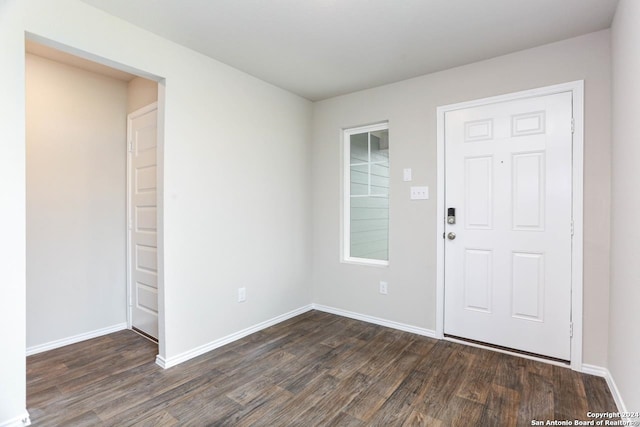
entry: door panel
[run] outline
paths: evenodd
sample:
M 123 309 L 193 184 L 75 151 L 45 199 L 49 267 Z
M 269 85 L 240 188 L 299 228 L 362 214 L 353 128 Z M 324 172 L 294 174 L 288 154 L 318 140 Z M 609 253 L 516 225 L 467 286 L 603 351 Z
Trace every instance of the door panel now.
M 445 208 L 456 208 L 456 224 L 445 224 L 446 233 L 456 233 L 455 239 L 445 241 L 445 334 L 461 337 L 566 360 L 570 360 L 571 254 L 571 211 L 572 95 L 568 92 L 493 104 L 447 112 L 445 116 Z
M 133 114 L 130 120 L 130 136 L 129 209 L 130 226 L 129 233 L 129 251 L 131 310 L 132 326 L 155 338 L 158 336 L 158 307 L 157 236 L 157 110 L 154 109 L 143 114 Z
M 491 309 L 492 271 L 493 262 L 492 261 L 493 255 L 491 250 L 465 249 L 464 282 L 465 304 L 465 309 L 481 311 L 489 313 Z

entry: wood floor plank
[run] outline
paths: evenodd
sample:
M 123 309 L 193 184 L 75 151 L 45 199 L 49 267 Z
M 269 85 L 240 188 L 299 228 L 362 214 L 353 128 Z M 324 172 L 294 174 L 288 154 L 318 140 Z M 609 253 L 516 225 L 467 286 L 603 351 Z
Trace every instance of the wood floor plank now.
M 469 369 L 466 374 L 462 379 L 455 393 L 459 397 L 465 399 L 474 401 L 481 404 L 485 403 L 487 399 L 495 373 L 495 362 L 498 353 L 476 352 L 476 358 L 473 369 Z
M 100 418 L 92 411 L 88 411 L 79 415 L 66 419 L 64 425 L 67 425 L 77 427 L 91 427 L 102 424 Z
M 554 388 L 554 404 L 555 418 L 563 420 L 566 419 L 572 419 L 589 420 L 587 413 L 590 409 L 588 405 L 588 401 L 582 380 L 582 375 L 574 371 L 562 367 L 554 366 L 552 375 L 555 379 Z M 573 416 L 573 418 L 568 417 Z
M 370 425 L 375 426 L 401 425 L 405 419 L 409 417 L 413 411 L 414 404 L 425 392 L 430 378 L 416 370 L 410 372 L 403 381 L 386 400 L 377 412 L 369 421 Z
M 129 425 L 137 427 L 171 427 L 179 425 L 178 421 L 168 413 L 165 411 L 159 411 L 161 412 L 154 413 L 145 417 L 141 420 Z
M 368 387 L 372 380 L 371 378 L 357 372 L 343 381 L 339 381 L 334 389 L 330 390 L 326 396 L 313 406 L 306 410 L 296 417 L 296 422 L 302 425 L 323 425 L 330 424 L 336 413 L 341 413 L 343 408 L 349 404 L 360 392 Z M 352 416 L 344 416 L 341 422 L 346 422 Z
M 165 370 L 155 364 L 156 345 L 130 331 L 123 331 L 28 357 L 27 362 L 27 404 L 34 426 L 240 426 L 458 426 L 510 426 L 531 425 L 531 419 L 584 419 L 586 411 L 616 412 L 615 403 L 603 379 L 575 372 L 569 369 L 442 340 L 437 340 L 316 311 L 311 311 Z
M 441 420 L 444 425 L 451 426 L 481 426 L 480 421 L 485 406 L 474 401 L 458 397 L 459 396 L 453 396 L 447 405 L 445 410 L 438 415 L 438 419 Z
M 432 418 L 417 411 L 413 410 L 409 416 L 402 425 L 402 427 L 441 427 L 445 425 L 442 422 L 442 421 Z
M 381 372 L 385 371 L 387 367 L 393 364 L 396 360 L 400 358 L 405 349 L 411 345 L 397 335 L 393 335 L 384 333 L 377 338 L 386 344 L 382 351 L 372 356 L 368 363 L 360 367 L 358 371 L 366 375 L 374 376 Z M 387 339 L 391 336 L 391 340 Z
M 428 415 L 439 420 L 441 415 L 447 408 L 454 397 L 459 385 L 465 377 L 474 359 L 474 356 L 464 351 L 463 345 L 451 345 L 448 358 L 441 364 L 441 368 L 436 370 L 430 383 L 430 390 L 434 391 L 437 390 L 437 393 L 427 393 L 422 400 L 416 404 L 416 409 L 420 412 Z
M 295 396 L 286 390 L 276 386 L 273 386 L 267 390 L 264 390 L 259 396 L 244 405 L 243 409 L 233 414 L 218 424 L 221 426 L 248 427 L 267 417 L 278 408 L 284 405 Z
M 367 426 L 367 424 L 343 412 L 340 412 L 326 422 L 326 425 L 330 426 L 339 427 L 363 427 Z
M 369 388 L 362 392 L 355 398 L 344 408 L 344 412 L 361 421 L 366 422 L 371 419 L 384 404 L 387 399 L 388 398 L 379 394 L 374 390 Z
M 518 425 L 531 425 L 531 420 L 553 420 L 555 411 L 554 406 L 554 401 L 553 384 L 546 378 L 534 372 L 528 372 L 525 376 L 525 381 L 521 387 L 521 396 L 518 414 Z
M 413 370 L 420 361 L 421 357 L 413 353 L 403 352 L 397 358 L 394 363 L 388 366 L 376 376 L 376 380 L 371 387 L 376 393 L 387 398 L 392 395 L 397 388 L 405 379 L 408 374 L 413 371 Z
M 184 400 L 167 408 L 167 412 L 178 421 L 179 425 L 184 426 L 198 426 L 220 424 L 237 412 L 241 411 L 243 407 L 227 397 L 223 395 L 219 395 L 213 387 L 201 391 L 189 400 Z
M 257 421 L 254 425 L 259 426 L 280 426 L 293 425 L 304 410 L 313 406 L 323 399 L 336 387 L 338 380 L 326 374 L 321 374 L 313 379 L 305 388 L 284 404 L 276 408 Z
M 431 338 L 421 337 L 417 336 L 413 341 L 406 349 L 407 351 L 423 356 L 428 354 L 433 348 L 436 344 L 437 340 Z
M 115 427 L 128 424 L 146 423 L 153 419 L 168 406 L 177 402 L 180 402 L 203 387 L 212 385 L 211 376 L 217 374 L 209 372 L 207 376 L 199 376 L 185 383 L 176 386 L 169 389 L 163 393 L 156 395 L 147 395 L 146 399 L 137 404 L 126 409 L 122 409 L 110 416 L 103 414 L 104 425 Z M 155 415 L 149 419 L 149 414 Z M 173 417 L 166 417 L 168 419 Z
M 617 410 L 611 410 L 611 408 L 615 408 L 615 402 L 606 385 L 606 379 L 592 375 L 582 375 L 582 380 L 587 398 L 587 405 L 590 412 L 617 412 Z
M 520 398 L 520 394 L 518 391 L 493 383 L 490 388 L 483 413 L 479 421 L 479 425 L 487 426 L 506 427 L 516 427 L 518 418 L 517 416 Z

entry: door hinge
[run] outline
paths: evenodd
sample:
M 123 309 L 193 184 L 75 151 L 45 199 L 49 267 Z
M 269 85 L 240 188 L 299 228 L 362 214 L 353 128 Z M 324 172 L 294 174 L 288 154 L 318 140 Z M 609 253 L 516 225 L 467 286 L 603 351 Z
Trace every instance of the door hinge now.
M 571 220 L 571 235 L 573 238 L 574 234 L 574 222 L 575 221 Z
M 571 133 L 573 134 L 575 131 L 575 120 L 573 117 L 571 120 Z
M 128 223 L 128 229 L 131 230 L 132 228 L 132 220 L 133 219 L 129 218 Z
M 129 140 L 128 143 L 128 151 L 131 152 L 132 152 L 133 148 L 132 149 L 133 145 L 133 144 L 132 140 Z
M 573 336 L 573 322 L 570 322 L 569 330 L 570 338 L 574 337 Z

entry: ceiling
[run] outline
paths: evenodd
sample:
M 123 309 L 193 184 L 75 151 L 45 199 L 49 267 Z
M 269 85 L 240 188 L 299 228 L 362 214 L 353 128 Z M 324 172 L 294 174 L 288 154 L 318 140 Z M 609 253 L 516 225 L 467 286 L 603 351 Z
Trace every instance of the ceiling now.
M 317 100 L 393 82 L 608 28 L 611 23 L 618 0 L 134 0 L 81 0 L 134 24 L 311 100 Z

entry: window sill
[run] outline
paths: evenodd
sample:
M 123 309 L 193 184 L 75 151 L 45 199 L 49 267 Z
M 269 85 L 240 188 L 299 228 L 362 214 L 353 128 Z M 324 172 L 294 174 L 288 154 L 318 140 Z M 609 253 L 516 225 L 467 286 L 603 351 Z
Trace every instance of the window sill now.
M 359 258 L 343 258 L 340 263 L 356 265 L 367 266 L 382 268 L 387 268 L 389 265 L 389 261 L 378 260 Z

